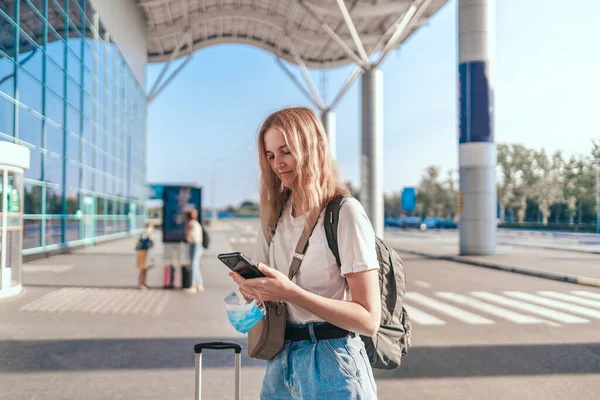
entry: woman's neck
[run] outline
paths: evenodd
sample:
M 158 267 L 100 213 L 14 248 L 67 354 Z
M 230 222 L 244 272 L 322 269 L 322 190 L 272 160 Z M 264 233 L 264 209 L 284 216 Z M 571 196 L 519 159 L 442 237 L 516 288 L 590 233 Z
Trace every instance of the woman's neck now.
M 299 199 L 295 198 L 293 194 L 292 194 L 290 198 L 291 205 L 292 209 L 291 212 L 293 217 L 295 218 L 305 213 L 302 207 L 302 205 Z

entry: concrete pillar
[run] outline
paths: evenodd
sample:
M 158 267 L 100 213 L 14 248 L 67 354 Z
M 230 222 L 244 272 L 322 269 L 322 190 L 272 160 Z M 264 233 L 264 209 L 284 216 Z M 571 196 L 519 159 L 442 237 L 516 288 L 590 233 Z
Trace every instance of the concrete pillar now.
M 495 253 L 496 245 L 496 206 L 497 202 L 495 180 L 496 156 L 496 147 L 494 141 L 493 100 L 492 77 L 490 67 L 490 50 L 487 45 L 493 44 L 492 36 L 494 32 L 493 23 L 495 4 L 494 0 L 458 0 L 459 102 L 460 106 L 459 141 L 459 209 L 460 255 L 491 255 Z
M 362 141 L 360 201 L 364 207 L 377 236 L 383 237 L 384 217 L 383 174 L 383 72 L 376 69 L 365 72 L 362 77 Z
M 335 114 L 332 110 L 328 110 L 323 112 L 322 117 L 322 122 L 324 127 L 327 134 L 329 144 L 331 153 L 334 159 L 336 158 L 336 118 Z

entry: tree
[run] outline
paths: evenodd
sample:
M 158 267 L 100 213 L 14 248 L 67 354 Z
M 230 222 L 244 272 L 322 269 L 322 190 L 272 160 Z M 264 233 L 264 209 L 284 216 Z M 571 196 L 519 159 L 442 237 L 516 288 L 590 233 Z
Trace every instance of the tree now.
M 568 162 L 565 163 L 564 170 L 564 196 L 567 206 L 567 212 L 569 220 L 569 224 L 573 224 L 577 211 L 577 204 L 578 200 L 581 196 L 583 188 L 578 184 L 581 179 L 581 172 L 578 167 L 577 159 L 573 156 L 571 156 Z
M 542 215 L 544 225 L 547 225 L 551 212 L 551 206 L 555 203 L 561 201 L 563 197 L 562 187 L 563 177 L 562 178 L 564 162 L 560 151 L 555 153 L 550 160 L 544 149 L 534 153 L 534 163 L 533 172 L 536 177 L 533 187 L 532 198 L 538 205 L 539 210 Z
M 400 192 L 395 192 L 390 195 L 384 195 L 384 214 L 387 216 L 392 216 L 396 217 L 401 215 L 402 211 L 401 204 L 401 196 Z
M 519 222 L 522 223 L 525 218 L 527 207 L 527 198 L 531 196 L 532 189 L 537 181 L 537 178 L 532 167 L 534 160 L 534 152 L 519 144 L 511 144 L 512 154 L 512 158 L 515 170 L 513 190 L 514 202 L 512 207 L 517 210 L 517 217 Z
M 512 148 L 505 144 L 499 144 L 497 147 L 497 171 L 496 175 L 497 179 L 497 194 L 501 209 L 500 212 L 500 219 L 504 221 L 506 211 L 514 200 L 515 191 L 514 190 L 516 170 L 516 166 L 514 162 Z
M 438 181 L 440 174 L 440 168 L 436 166 L 428 166 L 422 178 L 417 191 L 417 203 L 421 204 L 423 215 L 429 217 L 434 215 L 438 207 L 437 203 L 439 196 L 440 183 Z

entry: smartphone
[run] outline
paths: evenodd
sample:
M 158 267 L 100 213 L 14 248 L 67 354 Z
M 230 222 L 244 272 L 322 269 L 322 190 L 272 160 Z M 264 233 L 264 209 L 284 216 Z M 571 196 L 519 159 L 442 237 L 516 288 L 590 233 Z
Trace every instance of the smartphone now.
M 246 279 L 260 278 L 265 276 L 261 271 L 240 252 L 235 252 L 231 253 L 223 253 L 218 255 L 218 258 L 228 267 L 233 271 L 238 273 Z

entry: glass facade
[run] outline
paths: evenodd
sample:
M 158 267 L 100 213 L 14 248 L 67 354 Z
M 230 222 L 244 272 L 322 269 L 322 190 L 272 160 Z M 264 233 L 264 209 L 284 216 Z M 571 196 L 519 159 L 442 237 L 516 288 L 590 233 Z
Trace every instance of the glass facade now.
M 23 248 L 27 254 L 84 240 L 127 232 L 143 226 L 147 193 L 146 176 L 146 99 L 144 91 L 125 61 L 89 0 L 0 0 L 0 140 L 23 144 L 31 150 L 31 167 L 24 173 Z

